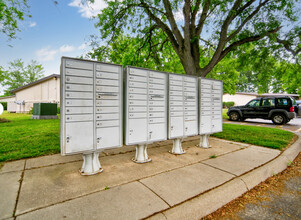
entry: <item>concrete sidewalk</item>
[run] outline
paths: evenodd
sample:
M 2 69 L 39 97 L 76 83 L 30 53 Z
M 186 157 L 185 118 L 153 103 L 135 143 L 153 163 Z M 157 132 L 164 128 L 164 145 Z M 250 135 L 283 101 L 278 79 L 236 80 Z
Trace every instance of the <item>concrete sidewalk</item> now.
M 153 162 L 145 164 L 135 164 L 131 160 L 135 153 L 134 146 L 124 147 L 119 149 L 107 150 L 101 153 L 100 162 L 105 172 L 92 176 L 81 176 L 78 171 L 82 163 L 80 155 L 63 157 L 59 155 L 54 155 L 6 163 L 0 171 L 0 219 L 139 219 L 147 218 L 154 219 L 198 219 L 209 214 L 252 188 L 269 177 L 285 169 L 290 161 L 294 159 L 301 150 L 300 138 L 289 148 L 282 153 L 276 150 L 245 144 L 210 138 L 212 148 L 204 149 L 196 147 L 200 136 L 186 138 L 183 147 L 187 153 L 183 155 L 173 155 L 167 152 L 172 149 L 172 142 L 168 141 L 156 143 L 149 146 L 148 153 Z M 211 159 L 213 155 L 217 157 Z

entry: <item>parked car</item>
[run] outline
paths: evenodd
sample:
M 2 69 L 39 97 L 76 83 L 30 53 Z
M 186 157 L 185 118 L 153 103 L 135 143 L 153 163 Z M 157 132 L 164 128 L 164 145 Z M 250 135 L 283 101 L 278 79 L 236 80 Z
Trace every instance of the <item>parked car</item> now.
M 273 123 L 279 125 L 287 123 L 292 119 L 296 117 L 296 112 L 298 115 L 298 107 L 296 101 L 292 98 L 288 96 L 279 96 L 275 97 L 271 97 L 257 98 L 252 100 L 243 106 L 235 106 L 229 108 L 227 114 L 230 120 L 235 121 L 244 120 L 247 118 L 255 118 L 268 119 L 273 121 Z

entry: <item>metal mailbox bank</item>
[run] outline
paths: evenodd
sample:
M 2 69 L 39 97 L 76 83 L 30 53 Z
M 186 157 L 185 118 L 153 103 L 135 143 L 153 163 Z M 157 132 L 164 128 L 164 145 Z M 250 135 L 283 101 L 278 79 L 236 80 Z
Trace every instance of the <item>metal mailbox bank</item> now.
M 91 175 L 102 171 L 98 156 L 100 151 L 104 149 L 118 147 L 122 146 L 122 66 L 118 65 L 103 63 L 92 61 L 62 57 L 61 66 L 61 154 L 64 155 L 83 153 L 83 165 L 80 171 L 84 175 Z
M 137 145 L 135 158 L 133 158 L 133 161 L 139 163 L 143 163 L 151 161 L 147 153 L 147 144 L 157 141 L 167 140 L 167 74 L 163 72 L 153 71 L 140 68 L 128 67 L 126 68 L 125 97 L 125 145 Z
M 208 139 L 210 134 L 220 132 L 222 131 L 222 105 L 223 85 L 222 81 L 216 80 L 211 79 L 199 78 L 199 106 L 200 110 L 199 121 L 199 133 L 201 136 L 199 147 L 209 148 L 209 144 Z
M 184 137 L 198 135 L 198 98 L 197 100 L 198 92 L 198 78 L 192 76 L 172 74 L 169 74 L 169 114 L 168 139 L 174 139 L 173 147 L 171 153 L 176 154 L 181 154 L 185 153 L 182 148 L 181 142 Z

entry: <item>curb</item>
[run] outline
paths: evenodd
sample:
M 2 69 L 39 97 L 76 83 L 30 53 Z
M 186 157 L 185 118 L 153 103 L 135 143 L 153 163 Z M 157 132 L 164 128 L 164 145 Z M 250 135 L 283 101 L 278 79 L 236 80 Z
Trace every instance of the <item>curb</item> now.
M 301 151 L 301 134 L 295 133 L 299 137 L 289 148 L 284 151 L 277 157 L 265 164 L 247 173 L 237 177 L 207 192 L 178 205 L 175 206 L 147 218 L 145 218 L 151 220 L 180 219 L 199 219 L 208 215 L 214 212 L 228 203 L 242 195 L 256 186 L 270 177 L 281 172 L 287 168 L 290 162 L 294 160 Z

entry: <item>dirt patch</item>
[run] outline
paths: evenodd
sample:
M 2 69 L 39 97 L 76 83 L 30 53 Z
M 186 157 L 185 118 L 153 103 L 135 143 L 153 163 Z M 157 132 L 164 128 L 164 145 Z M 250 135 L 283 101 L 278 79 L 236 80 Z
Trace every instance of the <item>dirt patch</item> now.
M 240 197 L 232 201 L 224 206 L 213 213 L 201 219 L 204 220 L 219 219 L 240 219 L 242 218 L 238 215 L 245 210 L 246 206 L 249 207 L 253 205 L 260 207 L 261 204 L 266 204 L 267 201 L 274 200 L 275 197 L 281 197 L 282 195 L 291 193 L 289 187 L 288 189 L 287 183 L 297 178 L 301 178 L 301 154 L 300 152 L 294 161 L 289 163 L 289 167 L 282 172 L 269 178 Z M 299 188 L 297 193 L 301 195 L 301 191 Z
M 4 123 L 11 122 L 10 120 L 4 118 L 0 118 L 0 123 Z

